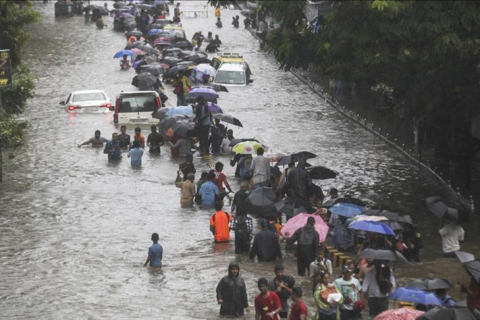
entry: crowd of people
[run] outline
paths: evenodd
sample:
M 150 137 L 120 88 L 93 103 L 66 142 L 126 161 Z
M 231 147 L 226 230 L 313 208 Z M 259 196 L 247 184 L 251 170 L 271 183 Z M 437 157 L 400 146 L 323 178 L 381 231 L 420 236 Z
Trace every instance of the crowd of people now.
M 395 221 L 394 233 L 389 235 L 349 229 L 352 220 L 331 210 L 334 205 L 343 203 L 365 205 L 347 195 L 342 198 L 334 187 L 326 196 L 318 185 L 313 184 L 308 168 L 307 158 L 302 157 L 290 162 L 283 172 L 266 156 L 264 147 L 257 148 L 255 154 L 231 153 L 231 146 L 235 139 L 233 131 L 214 118 L 204 97 L 199 96 L 192 108 L 194 115 L 196 138 L 180 136 L 166 137 L 153 124 L 146 140 L 140 127 L 135 128 L 133 138 L 127 132 L 127 128 L 122 126 L 119 133 L 113 133 L 111 140 L 104 139 L 98 129 L 90 139 L 77 146 L 90 145 L 96 148 L 103 148 L 110 161 L 119 161 L 122 157 L 122 152 L 126 152 L 133 167 L 141 167 L 145 147 L 152 154 L 161 155 L 161 147 L 169 140 L 173 156 L 184 158 L 177 171 L 175 186 L 180 189 L 180 207 L 185 208 L 196 206 L 213 212 L 209 220 L 209 227 L 215 243 L 229 242 L 231 232 L 234 236 L 235 254 L 248 256 L 251 261 L 257 259 L 258 263 L 277 262 L 270 280 L 264 277 L 258 279 L 257 284 L 259 292 L 253 301 L 256 319 L 307 319 L 313 312 L 319 320 L 360 319 L 366 305 L 371 319 L 389 309 L 389 297 L 396 288 L 395 269 L 395 259 L 366 258 L 361 255 L 368 250 L 383 250 L 401 254 L 410 262 L 419 262 L 423 239 L 413 220 Z M 247 295 L 246 284 L 240 273 L 240 265 L 233 261 L 228 267 L 228 274 L 221 279 L 216 288 L 217 301 L 220 306 L 220 315 L 239 317 L 250 310 L 250 301 Z M 273 189 L 278 202 L 283 201 L 291 206 L 290 210 L 278 209 L 276 213 L 259 219 L 261 229 L 255 233 L 253 216 L 258 216 L 249 204 L 249 197 L 254 191 L 263 188 Z M 196 151 L 199 156 L 226 154 L 233 154 L 229 165 L 236 167 L 234 177 L 240 181 L 240 190 L 234 192 L 224 171 L 224 164 L 219 160 L 211 170 L 201 172 L 199 181 L 195 181 L 196 170 L 193 155 Z M 442 220 L 440 232 L 445 257 L 455 257 L 465 233 L 455 219 L 446 215 Z M 284 274 L 283 260 L 289 251 L 294 253 L 297 266 L 297 277 L 311 277 L 311 287 L 306 288 L 298 285 L 293 276 Z M 178 106 L 187 106 L 186 95 L 191 89 L 190 79 L 183 72 L 172 82 Z M 144 264 L 154 268 L 162 268 L 163 249 L 159 242 L 160 236 L 153 232 L 151 239 L 153 243 L 148 252 L 148 257 Z M 222 41 L 210 31 L 206 39 L 199 30 L 192 38 L 195 50 L 202 50 L 202 42 L 208 42 L 205 52 L 217 52 Z M 327 256 L 327 242 L 354 258 L 342 266 L 338 274 Z M 472 275 L 472 283 L 466 287 L 469 297 L 468 304 L 474 313 L 480 314 L 480 285 Z M 303 225 L 290 234 L 281 232 L 283 226 L 300 213 L 306 213 L 310 215 Z M 138 31 L 145 32 L 149 21 L 153 19 L 151 12 L 143 11 L 138 15 Z M 444 288 L 435 291 L 445 307 L 455 306 L 456 302 Z M 316 228 L 318 218 L 329 226 L 328 237 L 322 239 Z M 314 312 L 309 311 L 304 299 L 307 294 L 312 296 L 317 308 Z M 225 210 L 224 198 L 233 193 L 232 210 Z M 215 9 L 216 26 L 222 28 L 220 7 Z M 180 3 L 173 10 L 174 21 L 180 21 Z M 239 16 L 234 16 L 232 23 L 234 28 L 239 28 Z M 426 310 L 431 307 L 417 303 L 414 307 L 420 310 Z M 253 22 L 249 19 L 243 23 L 248 26 Z

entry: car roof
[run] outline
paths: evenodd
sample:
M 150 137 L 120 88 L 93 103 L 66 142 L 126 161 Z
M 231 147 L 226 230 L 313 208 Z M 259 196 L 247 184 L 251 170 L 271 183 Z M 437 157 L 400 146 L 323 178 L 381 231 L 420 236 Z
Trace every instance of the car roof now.
M 165 30 L 166 29 L 183 30 L 184 30 L 182 26 L 174 25 L 165 25 L 163 29 Z
M 222 64 L 218 70 L 219 71 L 245 71 L 245 65 L 240 63 L 228 63 L 226 64 Z
M 91 93 L 103 93 L 105 94 L 104 90 L 82 90 L 78 91 L 73 91 L 72 94 L 76 94 Z
M 143 95 L 154 94 L 158 96 L 158 93 L 155 91 L 134 91 L 132 92 L 122 92 L 118 94 L 118 96 L 122 96 L 129 95 L 133 96 L 136 95 Z

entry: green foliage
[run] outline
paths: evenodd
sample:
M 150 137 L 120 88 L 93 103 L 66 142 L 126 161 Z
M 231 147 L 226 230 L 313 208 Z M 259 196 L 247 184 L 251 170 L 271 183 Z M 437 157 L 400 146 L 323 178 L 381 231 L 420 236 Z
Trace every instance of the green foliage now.
M 34 94 L 35 85 L 35 81 L 36 77 L 32 76 L 29 72 L 29 67 L 25 64 L 20 64 L 15 69 L 12 78 L 12 87 L 10 88 L 8 87 L 0 89 L 0 94 L 2 95 L 3 109 L 8 112 L 12 114 L 17 114 L 22 113 L 25 107 L 27 99 L 32 98 Z
M 23 130 L 27 127 L 28 123 L 25 121 L 17 121 L 14 116 L 8 113 L 4 110 L 0 110 L 0 138 L 3 147 L 8 148 L 12 148 L 17 147 L 21 145 L 23 141 Z
M 237 8 L 239 8 L 238 2 L 235 0 L 208 0 L 207 3 L 214 7 L 219 7 L 226 8 L 232 5 Z

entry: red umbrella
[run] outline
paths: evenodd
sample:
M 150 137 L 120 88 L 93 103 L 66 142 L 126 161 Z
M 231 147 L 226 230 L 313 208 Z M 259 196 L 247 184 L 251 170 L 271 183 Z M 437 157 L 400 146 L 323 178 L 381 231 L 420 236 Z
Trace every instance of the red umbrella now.
M 284 237 L 287 232 L 291 235 L 298 229 L 305 226 L 309 217 L 314 217 L 315 221 L 315 229 L 319 234 L 320 242 L 324 242 L 327 236 L 329 228 L 322 218 L 318 215 L 303 213 L 301 213 L 288 220 L 281 230 L 281 233 Z
M 424 314 L 424 312 L 423 311 L 415 310 L 408 308 L 401 308 L 399 309 L 390 309 L 383 312 L 378 315 L 373 319 L 376 320 L 414 320 L 418 317 Z

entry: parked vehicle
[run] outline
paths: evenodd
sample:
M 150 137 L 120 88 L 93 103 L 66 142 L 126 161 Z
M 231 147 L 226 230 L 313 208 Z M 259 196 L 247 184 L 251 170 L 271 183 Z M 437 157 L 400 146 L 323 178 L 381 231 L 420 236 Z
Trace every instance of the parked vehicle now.
M 103 113 L 108 112 L 111 105 L 111 101 L 103 90 L 86 90 L 82 91 L 77 91 L 71 92 L 65 101 L 61 101 L 59 105 L 64 105 L 66 112 L 73 113 Z
M 236 63 L 226 63 L 221 65 L 217 71 L 216 75 L 213 81 L 213 84 L 228 86 L 244 86 L 248 84 L 254 82 L 250 78 L 249 72 L 247 72 L 247 68 L 244 64 Z
M 125 125 L 132 124 L 157 124 L 159 120 L 152 117 L 152 112 L 161 109 L 162 103 L 159 94 L 154 91 L 136 91 L 134 92 L 122 92 L 117 95 L 115 106 L 110 109 L 115 112 L 114 114 L 114 123 Z

